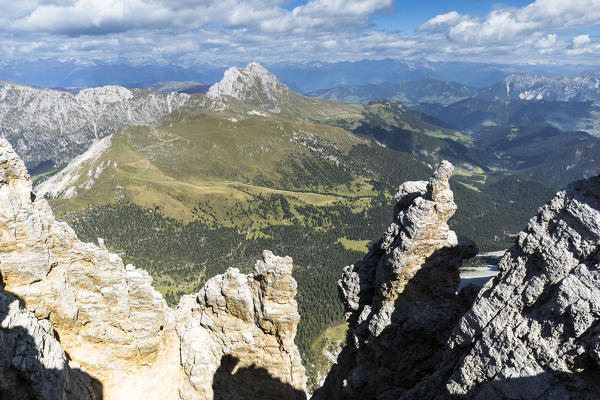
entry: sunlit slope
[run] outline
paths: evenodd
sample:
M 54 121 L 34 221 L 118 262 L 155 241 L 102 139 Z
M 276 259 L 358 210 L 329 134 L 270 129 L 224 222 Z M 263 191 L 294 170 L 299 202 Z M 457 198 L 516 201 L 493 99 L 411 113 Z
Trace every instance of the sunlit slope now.
M 295 205 L 323 206 L 337 202 L 351 202 L 354 208 L 365 206 L 374 194 L 372 179 L 381 180 L 384 169 L 376 166 L 382 152 L 389 155 L 391 151 L 339 128 L 302 122 L 276 120 L 258 116 L 236 118 L 221 114 L 202 113 L 192 114 L 183 113 L 164 120 L 160 127 L 132 127 L 115 133 L 108 148 L 96 157 L 81 165 L 57 198 L 50 201 L 58 213 L 79 210 L 91 204 L 95 205 L 120 201 L 129 201 L 146 208 L 160 207 L 165 215 L 186 221 L 197 219 L 210 224 L 244 227 L 286 222 L 285 218 L 274 220 L 278 215 L 262 216 L 257 209 L 260 197 L 283 196 L 290 204 L 292 213 Z M 407 174 L 411 171 L 428 169 L 422 161 L 406 156 L 396 164 Z M 63 184 L 68 182 L 68 177 L 55 176 L 51 179 Z M 57 186 L 52 181 L 45 185 Z

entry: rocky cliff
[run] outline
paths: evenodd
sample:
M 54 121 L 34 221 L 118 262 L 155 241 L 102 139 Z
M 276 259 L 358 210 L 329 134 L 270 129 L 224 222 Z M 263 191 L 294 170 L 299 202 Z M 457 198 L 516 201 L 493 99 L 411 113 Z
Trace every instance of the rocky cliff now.
M 257 264 L 253 274 L 246 276 L 232 270 L 211 280 L 197 296 L 184 298 L 177 311 L 171 310 L 161 296 L 151 287 L 152 278 L 144 271 L 123 263 L 120 257 L 109 252 L 99 239 L 100 246 L 80 242 L 69 225 L 56 221 L 46 201 L 34 195 L 26 168 L 5 139 L 0 139 L 0 272 L 5 285 L 3 301 L 8 304 L 2 324 L 3 354 L 15 354 L 2 360 L 2 390 L 6 393 L 24 391 L 28 382 L 42 379 L 55 389 L 31 394 L 28 398 L 87 398 L 72 393 L 72 381 L 89 382 L 91 386 L 77 384 L 78 390 L 102 399 L 143 398 L 180 399 L 213 399 L 210 384 L 223 361 L 239 360 L 233 368 L 249 368 L 260 372 L 256 381 L 280 385 L 289 398 L 303 398 L 305 379 L 298 352 L 293 342 L 299 318 L 295 301 L 296 285 L 291 275 L 292 263 L 290 258 L 278 258 L 267 252 Z M 17 332 L 13 327 L 14 313 L 22 315 Z M 220 380 L 230 381 L 233 375 L 221 371 Z M 51 379 L 42 378 L 50 373 Z
M 196 107 L 204 104 L 203 98 L 175 92 L 167 93 L 139 90 L 131 90 L 118 86 L 110 86 L 86 89 L 76 94 L 64 91 L 24 86 L 10 83 L 0 84 L 0 135 L 8 139 L 18 153 L 30 168 L 50 168 L 57 165 L 64 165 L 77 155 L 83 153 L 91 144 L 123 127 L 133 125 L 150 125 L 155 123 L 163 116 L 183 107 Z
M 485 286 L 470 309 L 461 319 L 444 348 L 444 363 L 440 364 L 434 373 L 408 393 L 407 398 L 445 398 L 449 395 L 467 398 L 499 398 L 600 399 L 600 176 L 577 182 L 560 192 L 532 218 L 524 231 L 520 233 L 515 246 L 508 250 L 499 264 L 500 274 Z
M 500 264 L 501 273 L 481 290 L 470 308 L 468 289 L 456 295 L 458 280 L 457 267 L 463 258 L 474 253 L 474 245 L 457 239 L 445 225 L 455 208 L 447 182 L 453 168 L 443 162 L 429 182 L 407 182 L 400 187 L 394 221 L 385 235 L 361 262 L 346 268 L 339 284 L 349 326 L 346 345 L 322 388 L 315 393 L 315 399 L 339 398 L 350 399 L 542 398 L 585 399 L 600 398 L 600 270 L 600 177 L 572 184 L 541 209 L 519 236 L 516 245 L 506 253 Z
M 271 252 L 265 251 L 262 259 L 257 262 L 252 273 L 248 275 L 241 274 L 237 269 L 231 268 L 225 273 L 209 280 L 199 293 L 182 297 L 177 310 L 178 316 L 177 330 L 181 338 L 181 362 L 188 377 L 182 391 L 182 399 L 242 398 L 298 400 L 306 398 L 305 390 L 306 380 L 298 349 L 293 342 L 300 317 L 295 299 L 297 285 L 292 276 L 292 258 L 275 257 Z M 271 376 L 264 380 L 260 375 Z
M 340 398 L 362 399 L 376 398 L 384 393 L 390 398 L 394 398 L 428 374 L 441 359 L 437 352 L 462 314 L 467 308 L 462 297 L 454 294 L 460 281 L 458 268 L 462 260 L 476 254 L 475 244 L 459 237 L 446 224 L 457 208 L 448 182 L 453 170 L 451 163 L 443 162 L 429 181 L 405 182 L 396 195 L 397 204 L 394 213 L 394 220 L 383 237 L 359 263 L 345 268 L 339 285 L 349 327 L 346 345 L 321 389 L 314 395 L 317 399 Z

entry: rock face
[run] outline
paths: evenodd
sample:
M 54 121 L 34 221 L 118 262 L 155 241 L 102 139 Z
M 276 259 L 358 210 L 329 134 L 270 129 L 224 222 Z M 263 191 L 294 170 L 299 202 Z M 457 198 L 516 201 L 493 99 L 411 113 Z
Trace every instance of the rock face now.
M 198 296 L 183 299 L 177 314 L 151 286 L 152 278 L 144 271 L 123 263 L 119 256 L 109 253 L 100 239 L 100 246 L 80 242 L 69 225 L 56 221 L 46 201 L 35 196 L 25 166 L 5 139 L 0 139 L 0 271 L 7 295 L 18 297 L 24 306 L 10 305 L 9 313 L 20 313 L 22 322 L 14 323 L 8 316 L 3 319 L 2 344 L 6 349 L 16 348 L 14 357 L 2 359 L 4 371 L 3 393 L 18 393 L 23 383 L 50 374 L 38 390 L 44 391 L 44 385 L 53 385 L 46 398 L 91 398 L 99 392 L 102 399 L 146 399 L 151 392 L 153 397 L 164 399 L 212 399 L 212 392 L 202 382 L 214 379 L 212 373 L 219 368 L 220 358 L 210 359 L 215 365 L 203 363 L 208 355 L 239 358 L 240 365 L 261 367 L 259 378 L 285 386 L 293 385 L 292 393 L 303 395 L 305 378 L 298 352 L 293 342 L 299 318 L 294 298 L 296 285 L 291 276 L 291 258 L 279 259 L 266 252 L 264 261 L 258 263 L 253 275 L 247 276 L 231 271 L 210 281 Z M 30 337 L 23 346 L 11 338 L 11 329 L 19 324 Z M 78 390 L 90 396 L 73 394 L 72 382 L 77 382 Z M 21 377 L 11 381 L 10 375 Z M 74 367 L 68 367 L 71 359 Z
M 272 74 L 258 63 L 249 63 L 245 69 L 233 67 L 225 71 L 224 75 L 221 81 L 211 86 L 207 93 L 208 97 L 215 100 L 224 99 L 228 97 L 257 107 L 265 111 L 276 113 L 280 112 L 280 106 L 288 100 L 291 90 L 284 85 Z
M 596 399 L 600 397 L 600 176 L 588 180 L 577 182 L 560 192 L 531 219 L 526 229 L 520 233 L 516 245 L 508 250 L 499 264 L 500 274 L 485 286 L 468 312 L 464 315 L 447 343 L 445 362 L 432 377 L 414 388 L 409 397 L 444 398 L 449 394 L 469 398 L 525 398 Z
M 225 273 L 210 279 L 199 293 L 182 297 L 177 310 L 178 316 L 177 331 L 182 339 L 181 358 L 184 369 L 190 378 L 182 392 L 184 399 L 233 398 L 241 385 L 253 389 L 246 398 L 305 399 L 306 379 L 299 352 L 294 342 L 299 316 L 295 299 L 297 285 L 292 276 L 292 259 L 277 257 L 265 250 L 262 259 L 256 263 L 253 273 L 245 276 L 236 269 L 231 268 Z M 227 373 L 217 372 L 218 368 L 242 370 L 262 368 L 274 379 L 263 380 L 262 386 L 253 381 L 255 374 L 247 374 L 248 381 L 240 381 Z
M 322 388 L 316 392 L 315 399 L 445 399 L 449 398 L 498 399 L 536 398 L 595 399 L 600 397 L 600 176 L 573 184 L 542 208 L 519 236 L 516 245 L 507 251 L 499 266 L 501 273 L 483 288 L 468 311 L 460 316 L 469 305 L 468 295 L 454 295 L 458 283 L 455 270 L 463 256 L 473 254 L 473 246 L 457 244 L 444 224 L 454 209 L 447 181 L 451 168 L 443 162 L 429 182 L 409 182 L 402 185 L 397 197 L 396 220 L 385 236 L 358 265 L 346 268 L 340 286 L 350 328 L 346 345 Z
M 119 86 L 110 86 L 87 89 L 75 94 L 64 91 L 31 87 L 6 83 L 0 85 L 0 134 L 9 140 L 17 152 L 30 168 L 44 167 L 48 168 L 54 165 L 64 165 L 77 155 L 82 153 L 96 141 L 126 126 L 135 125 L 150 125 L 155 123 L 163 116 L 183 107 L 195 107 L 203 104 L 204 100 L 200 97 L 175 92 L 169 93 L 127 89 Z
M 62 348 L 90 374 L 102 383 L 106 399 L 139 395 L 150 389 L 171 398 L 177 393 L 177 385 L 181 375 L 178 358 L 178 338 L 175 332 L 174 312 L 170 310 L 160 294 L 152 288 L 150 275 L 132 266 L 124 266 L 121 258 L 97 246 L 80 242 L 71 228 L 64 223 L 56 221 L 45 199 L 35 199 L 25 166 L 12 150 L 7 141 L 2 139 L 0 143 L 0 271 L 8 291 L 23 300 L 27 309 L 39 319 L 48 320 L 58 334 Z
M 101 399 L 100 387 L 97 381 L 78 369 L 77 363 L 69 362 L 68 358 L 57 339 L 53 335 L 52 324 L 47 320 L 39 320 L 30 312 L 25 309 L 17 298 L 5 292 L 0 292 L 0 315 L 1 321 L 0 338 L 0 397 L 14 399 L 25 399 L 29 398 L 55 400 L 70 398 L 89 400 Z
M 460 281 L 458 268 L 462 260 L 475 254 L 477 249 L 472 242 L 459 238 L 448 228 L 447 221 L 457 209 L 448 182 L 453 170 L 451 163 L 443 162 L 429 181 L 407 182 L 401 186 L 396 196 L 397 203 L 394 213 L 394 220 L 381 240 L 375 245 L 361 262 L 345 268 L 339 285 L 349 327 L 346 345 L 322 387 L 315 394 L 315 399 L 344 398 L 354 399 L 383 398 L 395 398 L 405 389 L 411 387 L 439 362 L 436 352 L 466 308 L 463 299 L 454 293 Z

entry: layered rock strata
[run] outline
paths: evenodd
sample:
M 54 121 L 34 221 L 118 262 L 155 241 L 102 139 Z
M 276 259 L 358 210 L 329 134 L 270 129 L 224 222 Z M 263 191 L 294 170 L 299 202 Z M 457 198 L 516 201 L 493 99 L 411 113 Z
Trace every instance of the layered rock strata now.
M 100 246 L 80 242 L 68 224 L 56 221 L 47 201 L 35 196 L 26 168 L 5 139 L 0 139 L 0 272 L 8 293 L 21 301 L 29 316 L 39 321 L 47 335 L 35 327 L 32 352 L 41 354 L 46 350 L 38 347 L 50 345 L 56 379 L 68 382 L 68 360 L 81 367 L 82 375 L 98 383 L 92 390 L 101 393 L 102 399 L 146 399 L 151 392 L 152 398 L 169 399 L 190 398 L 211 400 L 211 393 L 199 379 L 212 380 L 211 372 L 220 366 L 218 356 L 234 355 L 243 366 L 255 364 L 266 369 L 265 380 L 282 380 L 303 394 L 305 374 L 293 342 L 299 317 L 295 301 L 296 285 L 291 275 L 292 263 L 288 258 L 280 259 L 266 252 L 264 260 L 257 263 L 254 274 L 247 276 L 231 271 L 212 280 L 195 298 L 205 298 L 194 305 L 191 296 L 184 299 L 177 313 L 168 307 L 161 295 L 151 286 L 152 278 L 144 271 L 123 263 L 120 257 L 109 252 L 99 239 Z M 208 351 L 216 356 L 202 364 L 201 359 Z M 51 398 L 86 398 L 65 395 Z M 56 337 L 56 343 L 43 337 Z M 58 383 L 56 387 L 59 392 L 64 385 Z M 9 385 L 2 390 L 9 394 Z
M 500 274 L 483 288 L 468 311 L 461 316 L 461 309 L 469 308 L 468 295 L 454 295 L 458 283 L 456 267 L 462 258 L 473 251 L 473 246 L 457 245 L 444 223 L 454 209 L 447 183 L 451 168 L 443 162 L 429 182 L 409 182 L 402 185 L 397 197 L 396 220 L 385 236 L 359 264 L 346 268 L 340 286 L 349 324 L 347 343 L 322 388 L 315 395 L 315 399 L 444 399 L 453 398 L 476 399 L 598 399 L 600 395 L 600 177 L 579 182 L 560 192 L 547 204 L 542 207 L 500 262 Z

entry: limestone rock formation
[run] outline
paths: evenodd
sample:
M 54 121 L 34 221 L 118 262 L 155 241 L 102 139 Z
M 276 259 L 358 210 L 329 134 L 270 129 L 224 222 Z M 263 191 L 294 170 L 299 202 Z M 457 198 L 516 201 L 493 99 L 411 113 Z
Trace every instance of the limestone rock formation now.
M 58 334 L 63 349 L 104 385 L 105 398 L 115 398 L 139 395 L 152 390 L 166 398 L 174 398 L 181 375 L 178 357 L 178 339 L 174 327 L 174 312 L 170 310 L 160 294 L 152 288 L 150 275 L 132 266 L 124 266 L 121 258 L 97 246 L 80 242 L 69 225 L 56 221 L 45 199 L 35 199 L 26 168 L 4 138 L 0 142 L 0 271 L 8 291 L 22 299 L 27 309 L 39 319 L 48 319 Z
M 268 383 L 275 383 L 292 393 L 304 396 L 305 378 L 298 351 L 293 342 L 299 317 L 295 300 L 296 284 L 291 276 L 292 262 L 290 258 L 278 258 L 269 253 L 256 265 L 254 274 L 247 276 L 231 271 L 214 279 L 195 297 L 188 296 L 182 302 L 177 313 L 168 307 L 161 295 L 151 287 L 152 278 L 144 271 L 123 263 L 120 257 L 109 252 L 99 239 L 100 246 L 80 242 L 68 224 L 56 221 L 48 203 L 35 195 L 25 166 L 5 139 L 0 139 L 0 272 L 7 293 L 0 292 L 4 296 L 13 296 L 22 306 L 11 305 L 9 314 L 17 312 L 20 319 L 15 324 L 9 315 L 2 320 L 2 349 L 9 349 L 3 354 L 1 368 L 6 372 L 0 387 L 3 393 L 18 393 L 21 384 L 41 377 L 45 383 L 34 385 L 32 390 L 44 390 L 44 385 L 52 385 L 45 398 L 29 393 L 29 398 L 85 399 L 100 393 L 102 399 L 146 399 L 150 396 L 159 399 L 212 399 L 212 392 L 205 382 L 212 382 L 222 357 L 236 357 L 242 367 L 253 365 L 260 370 L 259 378 Z M 11 329 L 18 325 L 24 334 L 12 340 Z M 91 396 L 73 394 L 72 382 L 77 382 L 78 390 Z M 26 330 L 30 339 L 23 339 Z M 20 377 L 10 382 L 10 376 Z
M 210 87 L 206 95 L 209 98 L 217 101 L 213 107 L 222 108 L 227 108 L 225 101 L 228 99 L 234 99 L 248 105 L 255 106 L 264 111 L 275 113 L 280 113 L 282 105 L 286 103 L 289 99 L 291 91 L 272 74 L 262 66 L 256 62 L 252 62 L 244 68 L 231 67 L 224 74 L 221 80 Z M 252 110 L 248 113 L 262 115 L 261 111 Z
M 470 309 L 461 320 L 447 344 L 445 359 L 433 376 L 413 389 L 407 398 L 446 398 L 450 395 L 466 398 L 505 398 L 600 399 L 600 365 L 599 361 L 600 337 L 600 176 L 593 178 L 575 183 L 559 193 L 547 204 L 541 207 L 538 214 L 519 235 L 515 246 L 508 250 L 499 264 L 500 274 L 485 286 Z
M 456 268 L 462 258 L 474 251 L 472 246 L 457 245 L 444 223 L 454 209 L 447 183 L 451 168 L 443 162 L 429 182 L 409 182 L 401 186 L 397 199 L 396 222 L 390 226 L 386 235 L 359 264 L 346 268 L 340 286 L 350 328 L 346 345 L 322 388 L 316 392 L 315 399 L 441 399 L 454 398 L 477 399 L 596 399 L 600 397 L 600 176 L 573 184 L 541 208 L 500 262 L 501 273 L 483 288 L 468 311 L 458 318 L 469 305 L 468 296 L 454 295 L 458 283 Z
M 458 268 L 462 260 L 477 253 L 475 245 L 466 239 L 459 240 L 454 232 L 449 229 L 447 222 L 456 209 L 448 182 L 453 170 L 451 163 L 443 162 L 429 181 L 407 182 L 401 186 L 396 196 L 397 203 L 394 213 L 394 220 L 383 237 L 360 263 L 345 268 L 339 285 L 349 327 L 346 345 L 321 389 L 314 394 L 316 399 L 340 398 L 359 399 L 377 398 L 384 392 L 388 398 L 395 398 L 403 389 L 412 387 L 440 361 L 436 350 L 442 345 L 457 321 L 467 308 L 462 297 L 455 294 L 460 280 Z
M 0 83 L 0 135 L 7 138 L 30 168 L 47 168 L 64 165 L 90 147 L 94 142 L 113 133 L 121 128 L 133 125 L 153 125 L 162 117 L 176 110 L 202 107 L 205 101 L 204 96 L 192 96 L 181 93 L 165 93 L 153 91 L 130 89 L 118 86 L 109 86 L 86 89 L 75 95 L 66 91 L 32 87 L 9 83 Z
M 79 369 L 75 362 L 70 363 L 58 340 L 54 337 L 52 325 L 48 320 L 39 320 L 30 312 L 24 309 L 20 301 L 14 296 L 2 291 L 0 295 L 0 355 L 0 398 L 21 399 L 34 398 L 48 400 L 56 400 L 68 398 L 75 398 L 85 400 L 96 400 L 101 398 L 100 388 L 97 382 L 84 372 Z
M 240 360 L 231 369 L 260 368 L 268 370 L 274 381 L 279 381 L 285 385 L 274 386 L 263 381 L 264 386 L 251 381 L 238 383 L 255 389 L 251 398 L 305 399 L 306 379 L 299 352 L 294 342 L 299 316 L 295 299 L 297 285 L 292 276 L 292 258 L 275 257 L 271 252 L 265 251 L 262 259 L 257 262 L 252 273 L 248 275 L 241 274 L 237 269 L 231 268 L 223 274 L 210 279 L 199 293 L 182 297 L 177 309 L 178 315 L 177 329 L 182 339 L 181 358 L 185 372 L 191 377 L 182 391 L 183 399 L 231 398 L 238 388 L 229 388 L 232 378 L 217 375 L 217 369 L 230 357 Z M 219 385 L 218 378 L 223 384 Z

